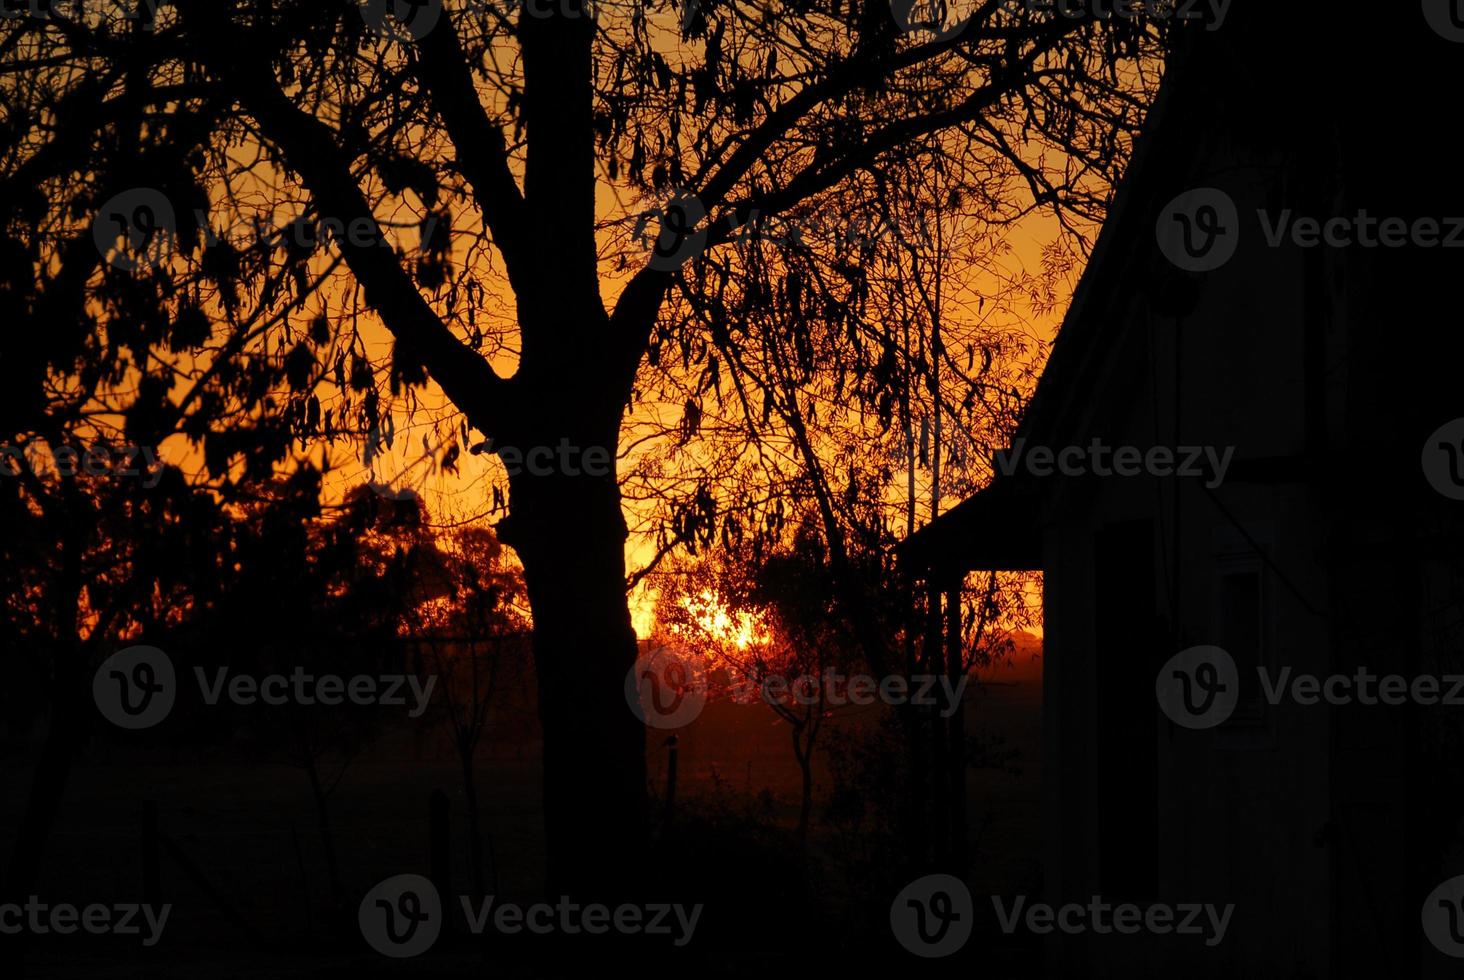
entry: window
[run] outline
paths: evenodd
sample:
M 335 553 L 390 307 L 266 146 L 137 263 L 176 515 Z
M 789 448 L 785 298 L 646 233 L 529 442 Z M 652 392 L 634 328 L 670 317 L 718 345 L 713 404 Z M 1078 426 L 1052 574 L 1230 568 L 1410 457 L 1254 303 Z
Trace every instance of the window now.
M 1275 655 L 1271 576 L 1264 555 L 1274 550 L 1274 537 L 1267 526 L 1247 526 L 1244 533 L 1231 526 L 1216 534 L 1213 563 L 1213 642 L 1227 651 L 1236 663 L 1240 687 L 1237 705 L 1229 720 L 1218 730 L 1223 748 L 1264 748 L 1272 745 L 1274 713 L 1264 696 L 1259 672 L 1263 668 L 1274 677 Z

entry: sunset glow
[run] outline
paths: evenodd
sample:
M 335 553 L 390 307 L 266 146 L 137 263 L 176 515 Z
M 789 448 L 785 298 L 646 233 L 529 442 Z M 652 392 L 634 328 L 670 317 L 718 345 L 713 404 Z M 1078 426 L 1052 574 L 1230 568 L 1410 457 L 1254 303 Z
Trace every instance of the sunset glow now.
M 766 623 L 760 613 L 743 609 L 733 609 L 714 591 L 706 589 L 697 595 L 680 598 L 680 605 L 689 612 L 700 631 L 716 642 L 745 650 L 752 646 L 764 646 L 772 640 Z M 680 633 L 685 631 L 685 627 L 673 626 L 671 631 Z

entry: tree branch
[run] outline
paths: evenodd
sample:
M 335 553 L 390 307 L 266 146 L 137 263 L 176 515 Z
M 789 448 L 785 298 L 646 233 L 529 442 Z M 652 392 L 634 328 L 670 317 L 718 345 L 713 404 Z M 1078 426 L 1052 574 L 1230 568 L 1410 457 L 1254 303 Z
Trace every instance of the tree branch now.
M 505 416 L 506 383 L 478 353 L 456 338 L 422 297 L 385 238 L 369 204 L 352 175 L 349 164 L 328 126 L 293 105 L 266 64 L 256 62 L 241 64 L 223 59 L 217 66 L 235 96 L 260 125 L 261 131 L 278 149 L 286 166 L 297 173 L 321 212 L 349 225 L 369 221 L 371 244 L 364 243 L 355 236 L 342 236 L 338 245 L 371 306 L 378 311 L 389 331 L 418 357 L 451 400 L 466 414 L 471 424 L 491 437 Z
M 499 126 L 489 117 L 480 103 L 466 56 L 450 18 L 444 15 L 442 22 L 418 42 L 421 55 L 417 60 L 417 73 L 426 88 L 452 142 L 460 169 L 471 185 L 493 239 L 503 256 L 510 282 L 517 293 L 527 289 L 530 258 L 524 233 L 525 205 L 509 166 L 504 136 Z

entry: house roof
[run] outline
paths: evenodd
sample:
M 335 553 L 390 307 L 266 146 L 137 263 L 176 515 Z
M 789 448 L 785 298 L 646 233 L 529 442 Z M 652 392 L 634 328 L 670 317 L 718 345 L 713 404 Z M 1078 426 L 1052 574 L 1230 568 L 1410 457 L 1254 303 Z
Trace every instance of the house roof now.
M 1183 302 L 1183 293 L 1194 288 L 1185 274 L 1158 259 L 1152 231 L 1158 207 L 1179 189 L 1198 144 L 1193 137 L 1205 114 L 1192 110 L 1199 49 L 1208 38 L 1187 38 L 1184 47 L 1175 51 L 1078 284 L 1032 398 L 1013 437 L 1037 445 L 1074 442 L 1099 400 L 1095 397 L 1119 350 L 1128 318 L 1111 316 L 1121 297 L 1134 289 L 1160 290 Z M 912 535 L 896 549 L 900 561 L 944 576 L 977 568 L 1020 570 L 1040 568 L 1039 527 L 1042 501 L 1053 480 L 998 475 L 992 483 Z
M 902 563 L 925 570 L 933 579 L 947 579 L 975 568 L 1010 570 L 1037 570 L 1041 568 L 1041 547 L 1035 529 L 1039 520 L 1038 495 L 1031 486 L 1022 486 L 1014 479 L 1002 479 L 976 493 L 908 538 L 897 547 L 896 552 Z

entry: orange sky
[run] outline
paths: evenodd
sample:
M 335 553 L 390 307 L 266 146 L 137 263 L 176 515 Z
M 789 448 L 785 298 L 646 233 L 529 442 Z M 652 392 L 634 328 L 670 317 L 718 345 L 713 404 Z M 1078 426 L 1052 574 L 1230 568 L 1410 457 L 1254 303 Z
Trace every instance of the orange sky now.
M 335 468 L 326 481 L 326 502 L 337 501 L 347 488 L 369 479 L 406 484 L 418 489 L 427 501 L 434 524 L 445 526 L 489 519 L 494 483 L 507 487 L 496 456 L 460 454 L 457 474 L 434 472 L 425 464 L 412 469 L 409 464 L 422 455 L 422 437 L 427 436 L 434 449 L 459 429 L 458 417 L 434 383 L 415 393 L 418 410 L 411 419 L 400 402 L 394 416 L 397 438 L 393 449 L 370 470 L 360 464 L 360 444 L 313 445 L 307 454 L 319 465 L 329 458 Z M 1044 214 L 1030 216 L 1012 229 L 1006 240 L 1012 252 L 1003 262 L 1033 271 L 1040 270 L 1043 249 L 1059 235 L 1056 221 Z M 478 305 L 479 321 L 512 325 L 515 308 L 500 270 L 487 270 L 479 279 L 488 294 Z M 635 213 L 636 201 L 602 172 L 597 197 L 602 222 L 610 222 Z M 945 307 L 958 317 L 964 305 L 998 290 L 981 272 L 948 293 Z M 383 363 L 390 359 L 391 337 L 372 315 L 361 316 L 363 338 L 372 361 Z M 1079 269 L 1074 271 L 1057 313 L 1028 317 L 1023 328 L 1034 338 L 1044 341 L 1052 339 Z M 602 293 L 609 308 L 636 266 L 616 271 L 608 247 L 602 250 Z M 201 459 L 179 435 L 162 446 L 164 458 L 191 471 L 201 468 Z M 646 537 L 633 535 L 626 548 L 629 569 L 640 568 L 653 554 L 653 544 Z M 631 600 L 637 630 L 644 632 L 650 627 L 652 598 L 642 587 Z M 331 311 L 338 314 L 347 304 L 349 279 L 339 289 L 322 295 Z M 509 375 L 515 369 L 516 352 L 509 349 L 492 359 L 500 374 Z M 471 234 L 461 234 L 455 241 L 454 264 L 460 268 L 469 260 L 467 248 Z M 256 158 L 250 162 L 261 188 L 275 178 Z M 637 413 L 655 413 L 663 408 L 648 402 L 637 407 Z M 476 221 L 470 209 L 455 215 L 455 223 Z M 331 403 L 333 383 L 322 384 L 322 402 Z M 454 229 L 461 233 L 482 230 L 471 225 Z M 628 513 L 628 521 L 634 529 L 639 515 Z M 271 192 L 261 189 L 259 200 L 270 200 Z M 401 237 L 410 245 L 415 235 L 410 231 Z M 240 161 L 251 154 L 240 148 Z M 929 517 L 927 504 L 922 522 Z
M 459 430 L 457 416 L 435 383 L 416 393 L 419 408 L 413 420 L 401 409 L 395 414 L 396 438 L 393 450 L 369 470 L 360 463 L 360 446 L 341 442 L 332 447 L 320 443 L 312 446 L 308 455 L 319 465 L 328 457 L 335 467 L 325 483 L 325 501 L 336 502 L 348 488 L 369 479 L 414 487 L 424 496 L 435 526 L 490 520 L 493 482 L 507 486 L 499 461 L 493 455 L 460 455 L 457 474 L 437 471 L 420 461 L 422 437 L 426 435 L 434 446 L 439 445 L 433 429 L 446 435 Z M 1013 261 L 1034 269 L 1040 265 L 1042 249 L 1057 234 L 1056 222 L 1045 216 L 1033 216 L 1013 230 L 1008 240 L 1013 250 Z M 383 362 L 390 356 L 390 334 L 372 317 L 365 317 L 362 331 L 370 356 Z M 201 467 L 201 455 L 191 449 L 183 436 L 174 436 L 162 446 L 164 458 L 191 471 Z M 632 612 L 637 630 L 644 636 L 652 624 L 653 597 L 643 585 L 632 597 Z M 626 548 L 629 569 L 641 568 L 654 552 L 653 543 L 644 536 L 633 535 Z M 1032 316 L 1026 327 L 1035 338 L 1051 340 L 1060 321 L 1060 315 Z M 607 306 L 612 305 L 621 287 L 621 279 L 606 277 L 603 284 Z M 514 370 L 516 359 L 510 355 L 497 358 L 494 365 L 505 376 Z M 973 296 L 989 288 L 978 278 L 963 284 L 963 291 Z M 500 314 L 512 310 L 511 300 L 499 296 Z M 490 290 L 503 287 L 501 279 L 484 281 Z M 637 515 L 630 513 L 627 520 L 634 528 Z M 605 191 L 607 210 L 615 208 Z M 656 407 L 648 404 L 642 411 L 654 411 Z

